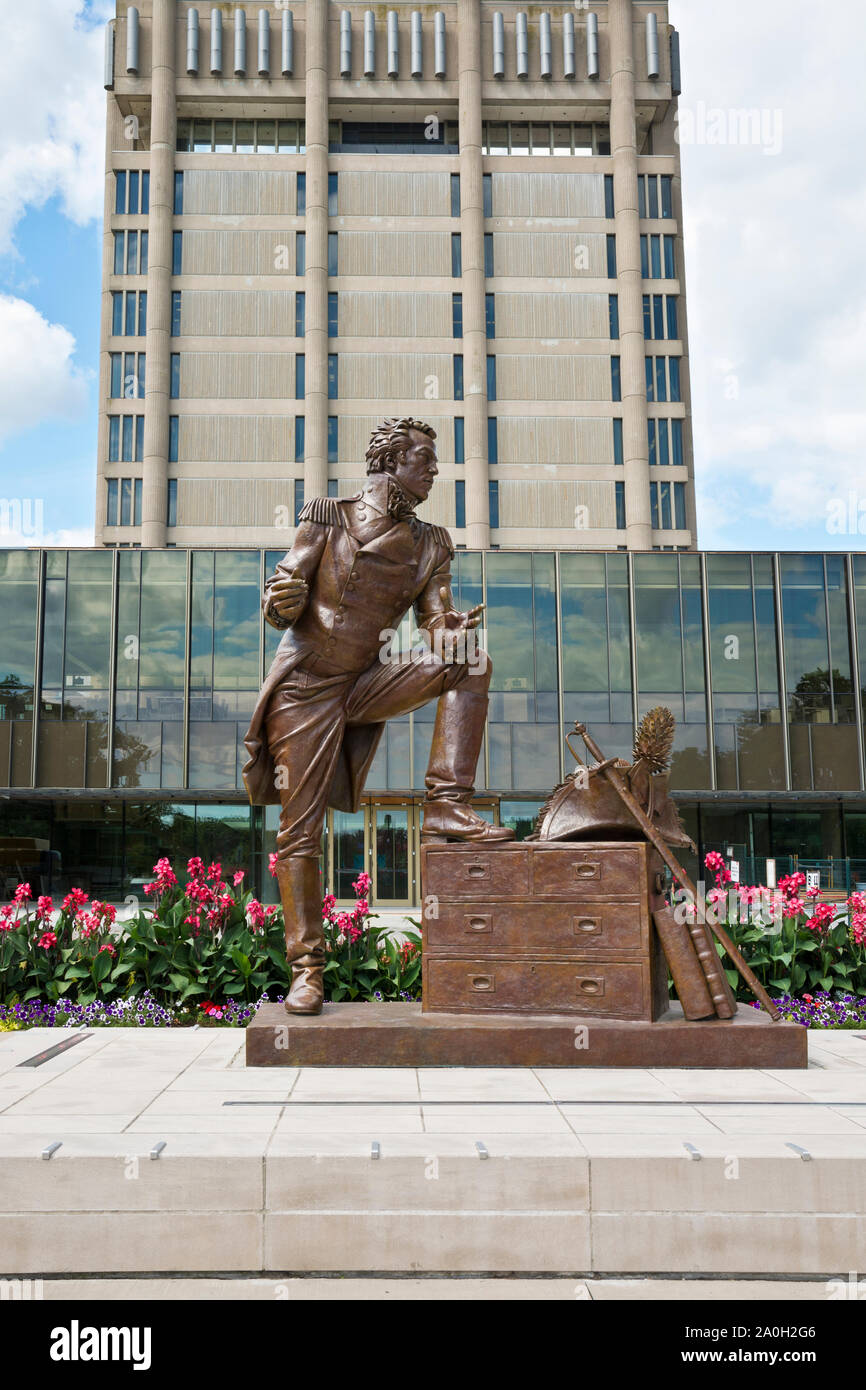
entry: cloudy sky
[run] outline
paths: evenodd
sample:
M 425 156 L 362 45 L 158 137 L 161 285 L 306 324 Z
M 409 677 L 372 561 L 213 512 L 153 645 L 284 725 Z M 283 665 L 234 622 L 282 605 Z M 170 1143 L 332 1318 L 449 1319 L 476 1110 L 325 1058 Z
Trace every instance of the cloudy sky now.
M 671 18 L 681 30 L 685 121 L 683 147 L 686 254 L 700 542 L 703 548 L 866 549 L 866 158 L 866 109 L 861 68 L 866 45 L 866 6 L 859 0 L 818 7 L 810 0 L 671 0 Z M 16 8 L 0 50 L 0 498 L 41 498 L 46 543 L 90 544 L 95 467 L 104 101 L 102 86 L 103 24 L 115 7 L 107 0 L 44 0 Z M 744 135 L 736 111 L 759 113 Z

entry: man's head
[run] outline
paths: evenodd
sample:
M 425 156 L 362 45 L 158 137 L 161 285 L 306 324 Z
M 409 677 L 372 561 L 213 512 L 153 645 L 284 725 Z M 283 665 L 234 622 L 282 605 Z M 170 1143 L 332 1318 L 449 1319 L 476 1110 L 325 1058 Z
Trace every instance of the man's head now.
M 373 433 L 366 455 L 367 473 L 385 472 L 391 474 L 407 494 L 421 501 L 428 496 L 438 471 L 435 443 L 436 433 L 430 425 L 407 417 L 396 419 L 386 419 Z

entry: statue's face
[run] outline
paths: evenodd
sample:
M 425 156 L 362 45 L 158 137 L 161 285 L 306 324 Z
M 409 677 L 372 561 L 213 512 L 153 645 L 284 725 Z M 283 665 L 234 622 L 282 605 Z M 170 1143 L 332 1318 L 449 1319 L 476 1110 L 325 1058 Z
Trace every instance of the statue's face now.
M 429 436 L 418 430 L 410 430 L 410 443 L 403 458 L 393 469 L 393 475 L 405 492 L 421 502 L 429 495 L 438 472 L 435 442 Z

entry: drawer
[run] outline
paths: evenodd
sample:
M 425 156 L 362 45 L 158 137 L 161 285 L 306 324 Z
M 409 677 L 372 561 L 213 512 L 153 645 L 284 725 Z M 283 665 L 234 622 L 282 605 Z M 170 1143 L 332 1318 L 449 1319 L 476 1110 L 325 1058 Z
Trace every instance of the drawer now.
M 648 917 L 639 900 L 620 902 L 590 901 L 583 905 L 554 903 L 492 903 L 486 901 L 438 904 L 438 918 L 424 918 L 424 951 L 451 954 L 468 951 L 473 954 L 570 956 L 649 952 Z
M 559 845 L 550 849 L 534 850 L 532 854 L 530 896 L 554 896 L 573 899 L 576 894 L 583 900 L 593 896 L 623 895 L 632 898 L 645 894 L 645 849 L 643 845 L 624 843 L 620 845 L 591 846 Z
M 424 964 L 423 1011 L 481 1013 L 555 1013 L 610 1016 L 624 1018 L 650 1018 L 649 970 L 638 962 L 559 960 L 520 961 L 486 957 L 427 957 Z
M 464 848 L 427 847 L 424 852 L 422 875 L 424 896 L 433 895 L 446 900 L 474 900 L 484 897 L 526 897 L 529 892 L 528 850 L 505 847 L 497 849 L 474 850 L 470 845 Z

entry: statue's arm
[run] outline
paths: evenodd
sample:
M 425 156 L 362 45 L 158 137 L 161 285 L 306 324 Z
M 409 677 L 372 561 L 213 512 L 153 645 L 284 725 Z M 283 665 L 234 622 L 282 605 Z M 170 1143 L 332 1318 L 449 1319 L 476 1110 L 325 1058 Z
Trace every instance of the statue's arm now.
M 299 526 L 291 549 L 278 564 L 274 573 L 266 582 L 262 603 L 265 618 L 270 625 L 280 630 L 286 630 L 302 615 L 308 601 L 310 586 L 317 570 L 328 535 L 328 526 L 304 520 Z
M 447 552 L 439 561 L 427 583 L 415 602 L 416 619 L 419 629 L 430 631 L 448 623 L 449 618 L 460 615 L 452 595 L 451 556 Z

